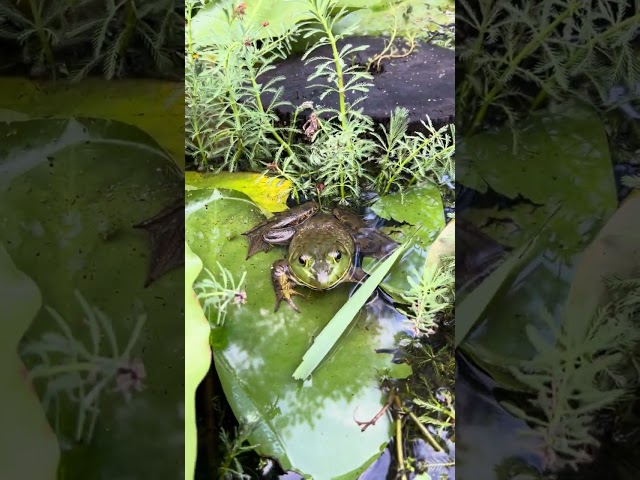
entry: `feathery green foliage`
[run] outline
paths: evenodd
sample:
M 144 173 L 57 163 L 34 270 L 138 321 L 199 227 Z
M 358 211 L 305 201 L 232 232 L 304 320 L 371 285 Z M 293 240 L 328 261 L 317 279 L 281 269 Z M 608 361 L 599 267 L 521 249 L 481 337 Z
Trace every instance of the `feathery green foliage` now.
M 575 468 L 592 460 L 599 446 L 596 417 L 611 408 L 633 400 L 632 392 L 638 385 L 638 373 L 633 352 L 637 348 L 640 337 L 636 326 L 640 309 L 640 278 L 625 280 L 611 279 L 608 284 L 613 298 L 590 319 L 573 319 L 558 326 L 550 312 L 543 311 L 542 316 L 546 321 L 550 336 L 529 326 L 526 334 L 536 350 L 535 357 L 513 368 L 514 376 L 531 390 L 532 396 L 529 401 L 533 409 L 529 411 L 510 404 L 504 405 L 515 415 L 529 422 L 532 427 L 530 434 L 539 438 L 545 466 L 550 471 L 558 471 L 567 467 Z
M 384 194 L 388 193 L 393 187 L 401 189 L 406 185 L 423 182 L 428 179 L 433 180 L 440 184 L 455 180 L 455 168 L 453 158 L 455 150 L 454 140 L 455 136 L 455 125 L 451 124 L 436 130 L 428 118 L 428 123 L 422 122 L 426 132 L 419 131 L 414 134 L 407 134 L 408 124 L 408 110 L 404 108 L 398 108 L 391 114 L 389 129 L 381 126 L 383 134 L 373 133 L 381 151 L 381 155 L 377 160 L 377 166 L 379 173 L 376 178 L 376 190 Z
M 29 0 L 28 9 L 21 6 L 26 2 L 12 1 L 0 2 L 0 38 L 15 41 L 23 50 L 23 62 L 32 66 L 32 74 L 47 72 L 52 75 L 70 72 L 71 80 L 80 80 L 90 73 L 100 72 L 108 79 L 122 76 L 142 64 L 161 72 L 176 66 L 181 59 L 177 54 L 183 41 L 183 20 L 176 0 L 109 0 L 105 1 L 89 0 L 47 2 L 43 0 Z
M 410 285 L 410 289 L 402 294 L 402 298 L 409 304 L 409 308 L 398 307 L 399 311 L 405 315 L 414 326 L 414 330 L 424 335 L 431 335 L 437 326 L 437 315 L 441 316 L 453 311 L 455 278 L 455 257 L 444 257 L 442 263 L 434 266 L 425 264 L 422 269 L 422 274 L 418 276 L 418 272 L 414 269 L 407 278 Z
M 260 26 L 245 28 L 241 24 L 240 34 L 230 28 L 233 41 L 211 46 L 200 46 L 193 43 L 188 29 L 185 89 L 186 98 L 185 121 L 187 131 L 186 152 L 197 157 L 200 164 L 206 164 L 213 159 L 220 159 L 218 170 L 260 169 L 273 155 L 295 157 L 295 153 L 290 145 L 287 130 L 276 126 L 277 119 L 274 109 L 285 104 L 280 100 L 281 90 L 276 85 L 281 78 L 277 77 L 263 84 L 261 76 L 272 69 L 275 61 L 285 58 L 290 49 L 290 34 L 285 34 L 258 44 L 251 39 Z M 230 7 L 226 12 L 230 27 L 234 22 L 242 22 Z M 188 23 L 192 16 L 195 2 L 189 0 L 186 5 Z M 262 102 L 262 95 L 266 93 L 272 94 L 273 98 L 267 105 Z
M 592 2 L 572 0 L 526 0 L 516 3 L 505 0 L 461 0 L 457 15 L 462 40 L 456 44 L 456 53 L 462 74 L 456 97 L 458 120 L 470 134 L 486 124 L 488 114 L 493 119 L 492 123 L 506 120 L 514 127 L 521 113 L 536 108 L 546 99 L 563 100 L 578 97 L 601 108 L 606 106 L 611 88 L 617 85 L 636 86 L 640 80 L 640 59 L 631 42 L 640 32 L 640 12 L 634 10 L 627 0 L 599 0 Z
M 41 362 L 30 370 L 30 376 L 36 382 L 43 378 L 49 379 L 42 400 L 45 410 L 58 409 L 60 402 L 70 401 L 77 404 L 78 410 L 75 431 L 71 436 L 64 432 L 58 432 L 63 443 L 90 442 L 100 411 L 100 404 L 105 392 L 113 388 L 120 391 L 127 397 L 131 395 L 131 390 L 140 390 L 144 376 L 144 366 L 139 358 L 135 357 L 138 340 L 147 315 L 141 312 L 136 314 L 136 322 L 124 347 L 119 342 L 112 325 L 113 321 L 95 305 L 89 304 L 79 291 L 74 291 L 75 299 L 81 306 L 86 324 L 90 334 L 90 342 L 83 342 L 74 334 L 71 325 L 56 311 L 50 307 L 45 307 L 58 331 L 45 332 L 42 336 L 27 343 L 21 350 L 21 355 L 28 357 L 37 357 Z M 130 372 L 139 379 L 129 384 L 124 381 Z
M 346 8 L 339 9 L 337 0 L 307 0 L 303 21 L 279 36 L 261 36 L 260 41 L 254 40 L 257 32 L 269 25 L 247 25 L 232 5 L 226 7 L 229 37 L 213 45 L 197 45 L 191 37 L 189 25 L 197 10 L 196 0 L 186 2 L 187 31 L 186 100 L 186 153 L 194 157 L 199 166 L 221 171 L 250 170 L 289 180 L 293 186 L 293 197 L 316 196 L 321 200 L 345 202 L 358 200 L 363 188 L 375 189 L 384 194 L 428 177 L 434 180 L 453 179 L 454 132 L 452 125 L 436 131 L 428 120 L 424 131 L 409 135 L 404 126 L 391 144 L 374 132 L 372 119 L 362 113 L 361 106 L 371 85 L 371 73 L 350 59 L 367 46 L 338 45 L 357 25 L 335 34 L 334 25 L 347 14 Z M 313 38 L 315 42 L 302 58 L 315 69 L 308 79 L 309 86 L 321 90 L 316 105 L 308 102 L 293 106 L 282 100 L 281 76 L 265 82 L 262 76 L 290 53 L 292 39 Z M 286 126 L 276 116 L 276 109 L 289 106 L 295 112 Z M 393 113 L 394 126 L 407 123 L 406 109 Z M 321 104 L 330 95 L 337 97 L 338 108 L 325 107 Z M 308 120 L 301 130 L 296 124 L 301 112 L 306 112 Z M 318 55 L 320 47 L 331 53 Z M 238 23 L 241 28 L 230 28 Z
M 219 468 L 220 479 L 227 480 L 249 480 L 255 477 L 248 474 L 245 470 L 240 457 L 254 450 L 259 445 L 250 445 L 247 438 L 250 436 L 255 425 L 243 425 L 241 428 L 236 428 L 233 436 L 223 429 L 220 433 L 220 439 L 224 451 L 222 462 Z
M 206 318 L 211 318 L 213 310 L 217 313 L 217 318 L 215 326 L 222 326 L 225 320 L 228 307 L 232 302 L 238 306 L 246 302 L 246 292 L 241 289 L 246 277 L 246 272 L 245 270 L 236 284 L 231 272 L 218 263 L 220 274 L 216 276 L 208 269 L 204 269 L 209 278 L 206 278 L 194 284 L 194 290 L 203 308 Z
M 110 79 L 123 74 L 126 68 L 126 57 L 130 56 L 129 61 L 135 61 L 143 57 L 151 58 L 156 69 L 161 71 L 173 65 L 170 56 L 172 49 L 167 43 L 169 38 L 180 32 L 182 19 L 175 9 L 175 0 L 163 0 L 159 1 L 141 0 L 107 0 L 101 17 L 84 22 L 68 34 L 70 38 L 92 32 L 91 40 L 93 49 L 91 58 L 71 75 L 73 79 L 79 80 L 97 67 L 102 66 L 104 77 Z M 139 49 L 129 50 L 133 45 L 137 45 Z

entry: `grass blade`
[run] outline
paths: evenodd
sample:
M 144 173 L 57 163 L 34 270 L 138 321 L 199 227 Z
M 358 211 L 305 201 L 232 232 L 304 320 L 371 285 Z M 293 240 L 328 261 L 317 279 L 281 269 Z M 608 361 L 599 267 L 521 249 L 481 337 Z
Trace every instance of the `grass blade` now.
M 536 236 L 519 248 L 511 253 L 503 263 L 492 273 L 486 278 L 458 304 L 456 305 L 455 344 L 456 347 L 463 343 L 466 338 L 481 317 L 487 307 L 505 283 L 508 278 L 517 273 L 524 263 L 531 259 L 535 244 L 538 237 Z

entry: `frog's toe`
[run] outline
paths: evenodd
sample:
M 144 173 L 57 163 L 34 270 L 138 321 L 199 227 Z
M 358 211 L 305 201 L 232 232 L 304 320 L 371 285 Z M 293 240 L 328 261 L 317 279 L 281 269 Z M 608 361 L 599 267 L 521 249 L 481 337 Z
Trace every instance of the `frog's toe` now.
M 262 233 L 262 230 L 255 230 L 256 229 L 244 233 L 241 235 L 247 236 L 249 241 L 249 246 L 248 253 L 246 258 L 248 259 L 255 254 L 261 251 L 267 251 L 271 248 L 270 244 L 264 241 Z
M 362 282 L 367 278 L 367 274 L 366 273 L 362 268 L 358 267 L 357 267 L 353 269 L 349 278 L 349 281 L 356 283 L 358 283 Z
M 293 295 L 298 295 L 302 296 L 302 294 L 294 289 L 294 285 L 290 280 L 288 262 L 282 259 L 275 262 L 272 267 L 272 277 L 273 287 L 276 294 L 276 306 L 274 312 L 278 310 L 282 300 L 286 301 L 293 310 L 300 312 L 299 308 L 295 304 L 292 299 Z
M 299 313 L 301 312 L 299 308 L 293 301 L 291 298 L 287 298 L 286 301 L 293 310 Z
M 300 312 L 300 310 L 294 302 L 292 297 L 296 295 L 303 296 L 303 294 L 299 292 L 294 289 L 289 285 L 286 286 L 288 287 L 284 289 L 277 295 L 276 312 L 279 306 L 283 299 L 291 308 L 297 312 Z
M 260 241 L 250 245 L 248 253 L 246 259 L 250 259 L 249 258 L 257 253 L 262 251 L 267 252 L 271 249 L 271 245 L 270 244 L 263 241 Z
M 276 305 L 274 309 L 274 313 L 278 311 L 280 305 L 283 300 L 295 311 L 299 313 L 301 312 L 299 308 L 290 297 L 280 296 L 279 296 L 276 301 Z M 297 294 L 300 295 L 299 293 L 294 291 L 293 294 Z
M 380 259 L 386 256 L 398 246 L 398 243 L 382 233 L 372 228 L 365 229 L 361 229 L 356 236 L 356 243 L 359 251 L 362 255 Z

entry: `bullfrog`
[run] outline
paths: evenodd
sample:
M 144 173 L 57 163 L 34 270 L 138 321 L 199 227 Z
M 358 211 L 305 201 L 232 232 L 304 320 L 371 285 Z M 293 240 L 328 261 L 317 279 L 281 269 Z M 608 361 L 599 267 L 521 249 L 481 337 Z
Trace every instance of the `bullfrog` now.
M 291 297 L 301 295 L 294 287 L 300 285 L 315 290 L 328 290 L 344 282 L 361 282 L 366 276 L 365 272 L 355 264 L 357 256 L 366 255 L 381 259 L 397 246 L 396 242 L 374 228 L 369 226 L 355 214 L 345 209 L 334 208 L 331 213 L 323 212 L 316 202 L 307 202 L 275 215 L 244 233 L 249 238 L 249 247 L 247 259 L 261 251 L 267 251 L 274 245 L 288 246 L 288 252 L 285 259 L 279 259 L 272 265 L 271 272 L 272 283 L 276 296 L 275 312 L 277 311 L 283 299 L 294 311 L 301 312 Z

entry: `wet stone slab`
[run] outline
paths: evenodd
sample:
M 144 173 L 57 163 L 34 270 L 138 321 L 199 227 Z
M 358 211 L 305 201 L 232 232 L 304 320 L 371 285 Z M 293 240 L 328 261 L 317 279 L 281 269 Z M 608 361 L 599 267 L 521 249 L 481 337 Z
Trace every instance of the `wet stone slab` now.
M 406 107 L 409 112 L 409 130 L 424 129 L 420 123 L 429 117 L 436 128 L 454 122 L 455 112 L 455 60 L 453 51 L 423 42 L 419 42 L 416 48 L 409 56 L 402 58 L 386 59 L 381 62 L 382 71 L 374 76 L 367 100 L 359 104 L 365 114 L 373 118 L 376 123 L 388 124 L 390 113 L 397 107 Z M 284 80 L 276 84 L 285 88 L 281 99 L 297 106 L 306 101 L 311 101 L 317 106 L 339 108 L 337 93 L 331 93 L 320 102 L 321 87 L 308 88 L 309 84 L 325 82 L 325 78 L 308 81 L 308 77 L 315 71 L 315 67 L 319 61 L 306 65 L 301 59 L 301 55 L 294 55 L 277 64 L 277 68 L 265 73 L 261 78 L 263 85 L 268 80 L 277 76 L 285 76 Z M 348 38 L 338 42 L 339 52 L 346 43 L 356 46 L 368 45 L 368 49 L 357 53 L 348 60 L 365 68 L 368 59 L 383 51 L 388 40 L 380 37 L 365 36 Z M 280 120 L 286 122 L 290 119 L 295 107 L 287 106 L 277 111 Z M 323 46 L 313 52 L 312 57 L 332 57 L 330 46 Z M 360 92 L 348 92 L 346 101 L 352 101 L 363 94 Z M 298 119 L 304 123 L 311 110 L 305 110 Z M 397 39 L 394 43 L 401 49 L 405 47 L 404 41 Z M 272 94 L 263 94 L 263 101 L 271 101 Z

